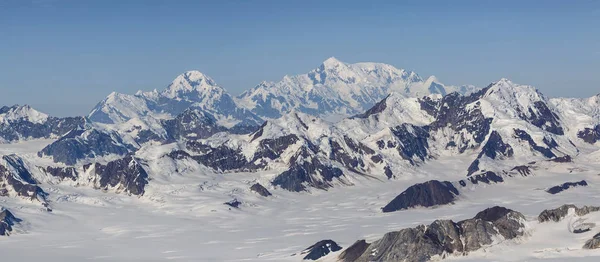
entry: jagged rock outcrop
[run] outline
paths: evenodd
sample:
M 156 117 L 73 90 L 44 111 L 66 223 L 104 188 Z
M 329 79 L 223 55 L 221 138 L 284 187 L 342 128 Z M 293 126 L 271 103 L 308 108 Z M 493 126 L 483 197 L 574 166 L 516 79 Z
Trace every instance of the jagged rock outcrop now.
M 126 144 L 118 134 L 114 132 L 105 132 L 93 128 L 89 129 L 79 128 L 71 131 L 56 141 L 42 149 L 38 154 L 38 157 L 51 156 L 55 163 L 63 163 L 69 165 L 75 165 L 80 160 L 101 156 L 105 156 L 113 154 L 118 155 L 125 155 L 134 150 L 133 146 Z
M 600 207 L 592 206 L 584 206 L 580 208 L 572 204 L 566 204 L 556 208 L 542 211 L 538 217 L 538 222 L 546 222 L 551 221 L 558 222 L 568 215 L 569 209 L 573 209 L 576 215 L 581 216 L 594 212 L 600 211 Z
M 14 226 L 22 221 L 22 220 L 16 217 L 8 210 L 2 207 L 0 207 L 0 236 L 8 236 L 13 230 L 13 226 Z
M 56 177 L 62 180 L 69 180 L 76 181 L 79 175 L 77 169 L 74 167 L 58 167 L 48 166 L 46 167 L 41 167 L 40 169 L 47 174 L 51 176 Z
M 191 108 L 184 111 L 173 119 L 167 120 L 163 123 L 166 131 L 170 138 L 177 140 L 180 139 L 193 139 L 191 140 L 207 138 L 216 133 L 226 131 L 226 128 L 217 124 L 217 120 L 211 115 L 197 108 Z
M 429 127 L 420 127 L 408 124 L 403 124 L 391 129 L 391 130 L 394 135 L 399 141 L 399 145 L 392 145 L 392 147 L 396 147 L 400 156 L 404 159 L 409 161 L 412 165 L 416 165 L 418 161 L 423 162 L 428 156 L 428 150 L 429 146 L 428 142 L 429 134 Z
M 478 155 L 474 162 L 469 166 L 467 176 L 471 176 L 475 172 L 479 171 L 479 165 L 481 158 L 485 156 L 490 159 L 502 159 L 512 157 L 514 153 L 513 149 L 510 145 L 505 143 L 502 138 L 498 132 L 494 130 L 490 134 L 487 141 Z
M 353 244 L 342 252 L 338 257 L 339 260 L 343 262 L 351 262 L 357 260 L 365 251 L 369 246 L 370 244 L 368 243 L 364 240 L 358 240 Z
M 327 255 L 332 252 L 336 252 L 342 249 L 337 243 L 332 240 L 322 240 L 320 241 L 305 249 L 305 250 L 301 252 L 302 255 L 306 254 L 303 258 L 303 260 L 317 260 Z
M 589 184 L 584 180 L 580 180 L 582 181 L 574 182 L 566 182 L 560 185 L 554 186 L 545 191 L 551 194 L 557 194 L 563 191 L 573 187 L 582 186 L 586 186 Z
M 48 195 L 42 188 L 37 185 L 38 182 L 34 179 L 21 158 L 15 155 L 3 156 L 4 164 L 0 164 L 0 196 L 4 196 L 21 197 L 33 201 L 40 201 L 50 212 L 50 209 L 46 200 Z
M 599 124 L 592 128 L 586 128 L 582 130 L 577 133 L 577 137 L 590 144 L 594 144 L 598 141 L 600 141 L 600 124 Z
M 127 156 L 127 157 L 112 161 L 111 161 L 104 165 L 99 163 L 89 164 L 85 165 L 84 168 L 85 172 L 91 172 L 95 177 L 95 187 L 101 189 L 106 190 L 113 189 L 117 192 L 125 192 L 134 195 L 143 195 L 145 191 L 145 187 L 148 183 L 148 174 L 138 160 L 131 156 Z
M 224 203 L 224 204 L 234 208 L 239 208 L 242 203 L 238 200 L 236 199 L 234 199 L 229 201 Z
M 594 237 L 586 242 L 583 247 L 585 249 L 595 249 L 600 248 L 600 233 L 599 233 L 595 235 L 594 236 Z
M 549 161 L 560 163 L 568 163 L 572 162 L 572 157 L 569 155 L 564 155 L 566 156 L 556 157 L 554 158 Z
M 448 204 L 453 202 L 459 194 L 459 192 L 451 182 L 432 180 L 426 182 L 413 185 L 408 188 L 384 207 L 382 209 L 383 212 L 392 212 L 419 206 L 426 207 Z
M 250 188 L 251 191 L 255 192 L 260 195 L 264 197 L 267 197 L 272 195 L 266 188 L 259 183 L 254 183 Z
M 532 174 L 532 172 L 530 166 L 526 165 L 519 165 L 521 166 L 516 166 L 511 169 L 511 171 L 517 171 L 520 175 L 524 176 L 528 176 L 528 175 Z
M 342 170 L 336 167 L 325 164 L 307 148 L 302 148 L 297 154 L 292 157 L 290 161 L 291 165 L 288 170 L 284 171 L 273 179 L 271 183 L 275 186 L 278 186 L 289 191 L 299 192 L 302 191 L 306 191 L 308 186 L 320 189 L 325 189 L 332 187 L 332 183 L 334 179 L 342 177 L 344 175 Z
M 457 93 L 452 93 L 444 96 L 438 104 L 438 109 L 435 116 L 435 121 L 430 125 L 433 131 L 449 128 L 454 131 L 457 135 L 455 135 L 456 140 L 450 140 L 449 145 L 457 148 L 458 152 L 462 153 L 466 150 L 477 146 L 481 144 L 489 133 L 491 128 L 492 118 L 484 116 L 481 110 L 481 103 L 477 101 L 488 91 L 490 86 L 468 96 L 462 96 Z M 468 141 L 465 139 L 468 135 L 473 141 Z
M 556 147 L 556 142 L 553 142 L 553 140 L 547 140 L 545 137 L 543 141 L 546 145 L 546 147 L 541 146 L 536 143 L 533 139 L 526 131 L 519 129 L 514 129 L 515 135 L 515 137 L 521 140 L 526 142 L 530 145 L 531 149 L 540 153 L 547 158 L 553 158 L 557 156 L 552 152 L 552 149 Z
M 224 171 L 243 170 L 249 165 L 248 161 L 241 151 L 237 149 L 231 148 L 225 145 L 221 145 L 217 147 L 213 147 L 196 141 L 188 141 L 186 144 L 187 149 L 200 155 L 189 156 L 199 163 L 212 168 L 218 171 Z M 186 155 L 190 155 L 183 151 L 175 154 Z
M 414 228 L 409 228 L 387 233 L 380 239 L 370 244 L 359 242 L 354 244 L 351 251 L 341 253 L 339 259 L 346 262 L 387 261 L 397 261 L 416 262 L 427 261 L 436 256 L 444 257 L 448 254 L 462 254 L 480 249 L 485 246 L 493 244 L 495 239 L 511 240 L 524 235 L 525 219 L 521 213 L 502 207 L 495 206 L 480 212 L 473 218 L 460 221 L 456 223 L 451 220 L 436 220 L 428 226 L 421 225 Z M 360 256 L 356 257 L 356 255 L 362 250 Z
M 504 178 L 491 171 L 487 171 L 486 173 L 480 174 L 470 176 L 467 180 L 474 184 L 482 183 L 489 184 L 493 182 L 494 183 L 499 183 L 504 182 Z

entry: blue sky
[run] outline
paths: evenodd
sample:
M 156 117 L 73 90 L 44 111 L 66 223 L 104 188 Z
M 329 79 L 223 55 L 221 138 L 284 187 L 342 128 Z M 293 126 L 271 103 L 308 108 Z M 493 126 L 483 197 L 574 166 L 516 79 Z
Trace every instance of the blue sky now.
M 58 116 L 86 114 L 98 102 L 111 92 L 133 93 L 138 90 L 162 89 L 182 71 L 197 69 L 212 77 L 222 86 L 236 95 L 264 80 L 279 80 L 284 76 L 308 72 L 331 55 L 345 62 L 383 62 L 415 71 L 422 76 L 435 75 L 445 84 L 472 84 L 483 86 L 504 76 L 518 83 L 535 85 L 546 95 L 580 97 L 591 96 L 600 92 L 600 1 L 272 1 L 268 0 L 258 1 L 116 1 L 0 0 L 0 105 L 29 104 L 45 112 Z

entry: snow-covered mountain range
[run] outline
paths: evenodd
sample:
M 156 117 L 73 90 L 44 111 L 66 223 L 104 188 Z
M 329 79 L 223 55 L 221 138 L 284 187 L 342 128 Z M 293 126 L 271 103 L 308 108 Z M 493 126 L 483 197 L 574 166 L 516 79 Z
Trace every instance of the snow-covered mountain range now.
M 520 179 L 525 184 L 544 181 L 545 174 L 561 190 L 573 191 L 574 186 L 594 189 L 600 157 L 600 95 L 587 98 L 548 98 L 532 86 L 517 84 L 503 77 L 484 88 L 444 85 L 432 76 L 423 81 L 416 73 L 377 63 L 346 64 L 330 57 L 322 65 L 306 74 L 286 77 L 276 83 L 264 82 L 235 98 L 209 77 L 197 71 L 189 71 L 179 76 L 163 91 L 139 92 L 133 95 L 112 93 L 84 117 L 55 118 L 27 106 L 4 107 L 0 109 L 0 196 L 3 214 L 11 219 L 0 223 L 0 233 L 36 231 L 43 226 L 31 210 L 72 210 L 71 204 L 93 209 L 101 206 L 128 205 L 131 201 L 160 213 L 197 216 L 201 222 L 225 214 L 243 225 L 233 212 L 241 212 L 249 221 L 274 211 L 260 206 L 278 207 L 297 218 L 303 212 L 310 212 L 316 196 L 336 201 L 321 203 L 347 215 L 345 208 L 334 203 L 348 201 L 347 192 L 369 208 L 357 207 L 362 215 L 385 219 L 388 213 L 402 213 L 418 207 L 438 206 L 444 212 L 444 205 L 464 202 L 480 208 L 486 193 L 472 193 L 491 191 Z M 483 234 L 464 225 L 472 222 L 496 230 L 510 223 L 511 233 L 486 231 L 485 239 L 443 250 L 439 243 L 424 245 L 434 250 L 425 254 L 411 249 L 407 259 L 464 251 L 475 251 L 500 239 L 524 238 L 528 223 L 525 215 L 500 207 L 484 210 L 473 218 L 429 226 L 464 227 L 455 237 Z M 386 235 L 372 244 L 360 242 L 357 251 L 343 250 L 341 261 L 385 260 L 406 251 L 389 243 Z M 306 252 L 320 259 L 320 251 L 327 250 L 324 255 L 339 251 L 335 242 L 323 241 Z M 561 181 L 561 171 L 586 178 L 583 182 Z M 411 232 L 426 241 L 429 231 L 416 228 L 400 232 Z M 326 238 L 337 231 L 320 230 L 317 237 Z M 361 235 L 354 235 L 343 241 L 352 241 L 367 234 L 366 227 Z M 527 199 L 547 192 L 523 193 Z M 385 247 L 388 253 L 375 254 L 377 247 Z M 271 216 L 273 228 L 279 224 L 276 216 Z M 387 233 L 380 228 L 369 235 Z M 37 222 L 27 226 L 28 216 Z M 275 251 L 274 261 L 283 257 Z M 317 224 L 319 228 L 336 226 Z M 373 195 L 361 194 L 364 189 Z
M 388 64 L 376 63 L 362 63 L 348 64 L 331 57 L 326 60 L 317 68 L 305 74 L 293 76 L 285 76 L 280 82 L 264 82 L 240 95 L 238 101 L 253 112 L 265 118 L 276 118 L 293 110 L 326 118 L 337 119 L 364 112 L 392 92 L 396 92 L 411 97 L 418 97 L 431 94 L 439 94 L 443 95 L 453 92 L 464 94 L 472 93 L 477 88 L 469 85 L 459 86 L 447 86 L 439 82 L 435 76 L 424 79 L 414 72 L 396 68 Z

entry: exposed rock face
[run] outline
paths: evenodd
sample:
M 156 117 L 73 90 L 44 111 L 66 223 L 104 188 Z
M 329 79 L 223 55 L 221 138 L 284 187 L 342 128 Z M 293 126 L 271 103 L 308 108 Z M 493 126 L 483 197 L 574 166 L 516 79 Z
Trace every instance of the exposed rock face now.
M 555 146 L 555 141 L 553 144 L 552 142 L 545 139 L 544 138 L 544 143 L 549 147 L 544 147 L 537 144 L 533 139 L 526 131 L 518 129 L 515 129 L 514 132 L 515 132 L 515 136 L 521 140 L 524 141 L 528 142 L 532 150 L 540 152 L 543 155 L 548 158 L 552 158 L 557 156 L 552 152 L 552 150 Z
M 558 222 L 567 216 L 569 209 L 574 209 L 576 215 L 581 216 L 594 212 L 600 211 L 600 207 L 592 206 L 584 206 L 580 208 L 576 206 L 571 204 L 567 204 L 559 207 L 555 209 L 546 210 L 542 211 L 538 217 L 538 222 L 544 222 L 551 221 Z
M 273 160 L 279 158 L 282 153 L 290 146 L 298 142 L 300 139 L 299 137 L 293 134 L 289 134 L 277 138 L 271 139 L 264 139 L 260 141 L 257 149 L 253 156 L 252 160 L 250 162 L 257 168 L 264 168 L 267 163 L 263 160 L 268 159 Z
M 4 119 L 0 123 L 0 141 L 11 142 L 21 140 L 45 138 L 51 138 L 61 136 L 85 123 L 84 117 L 73 117 L 59 118 L 48 116 L 39 112 L 27 105 L 23 106 L 16 105 L 11 107 L 3 106 L 0 110 L 0 119 Z
M 557 157 L 550 160 L 550 161 L 560 163 L 568 163 L 572 162 L 572 160 L 571 156 L 567 155 L 561 157 Z
M 487 141 L 479 155 L 479 158 L 484 155 L 492 159 L 496 159 L 498 156 L 509 157 L 513 157 L 513 150 L 511 146 L 503 142 L 502 138 L 498 132 L 494 130 L 491 133 Z
M 201 155 L 193 156 L 191 157 L 199 163 L 212 168 L 218 171 L 240 170 L 248 166 L 248 162 L 244 155 L 238 150 L 230 148 L 224 145 L 215 148 L 195 141 L 190 141 L 185 145 L 188 149 L 194 152 L 201 153 Z
M 389 97 L 389 95 L 378 102 L 372 107 L 363 113 L 355 116 L 353 117 L 360 118 L 368 118 L 369 116 L 377 114 L 384 111 L 386 109 L 387 105 L 386 101 Z
M 370 244 L 368 243 L 364 240 L 358 240 L 352 245 L 343 251 L 338 258 L 339 258 L 340 261 L 345 262 L 351 262 L 357 260 L 365 251 L 369 246 Z
M 505 181 L 502 177 L 491 171 L 487 171 L 486 173 L 480 174 L 470 176 L 468 179 L 472 184 L 478 184 L 479 182 L 487 184 L 489 184 L 493 182 L 496 183 L 500 183 Z
M 439 104 L 440 106 L 436 114 L 436 120 L 430 125 L 433 131 L 448 127 L 458 133 L 469 134 L 473 139 L 472 144 L 467 141 L 453 141 L 459 152 L 461 153 L 468 149 L 478 145 L 483 142 L 490 131 L 492 118 L 486 118 L 481 111 L 480 103 L 476 101 L 482 97 L 487 91 L 489 87 L 481 90 L 468 96 L 462 96 L 457 93 L 452 93 L 443 97 Z M 468 109 L 467 106 L 475 101 L 475 104 Z
M 234 199 L 232 200 L 224 203 L 224 204 L 234 208 L 239 208 L 239 207 L 242 203 L 236 199 Z
M 585 249 L 595 249 L 600 248 L 600 233 L 599 233 L 595 235 L 594 236 L 594 237 L 586 242 L 583 247 Z
M 566 182 L 560 185 L 555 186 L 548 189 L 545 191 L 551 194 L 556 194 L 573 187 L 582 186 L 586 186 L 588 185 L 586 181 L 584 180 L 582 180 L 578 182 Z
M 13 165 L 16 163 L 7 161 L 7 166 L 0 164 L 0 196 L 16 196 L 25 198 L 34 201 L 40 201 L 44 206 L 48 207 L 46 200 L 48 194 L 41 189 L 28 171 L 23 171 L 24 168 L 26 170 L 25 166 L 21 166 L 16 169 Z M 9 156 L 9 159 L 15 159 L 15 156 Z M 22 160 L 17 162 L 22 164 Z
M 413 125 L 407 124 L 403 124 L 391 129 L 393 134 L 399 139 L 399 145 L 395 145 L 399 153 L 402 158 L 409 161 L 412 165 L 416 165 L 415 158 L 421 161 L 425 161 L 425 160 L 428 155 L 428 151 L 429 145 L 428 146 L 429 131 L 428 127 L 418 127 Z
M 342 249 L 337 243 L 331 240 L 321 240 L 303 251 L 302 254 L 306 254 L 306 256 L 302 259 L 307 260 L 317 260 L 327 255 L 332 252 L 336 252 Z
M 2 207 L 0 207 L 0 236 L 6 236 L 10 235 L 10 232 L 12 232 L 14 226 L 22 221 L 21 219 L 15 217 L 9 210 L 5 209 Z
M 480 160 L 483 156 L 493 159 L 502 159 L 513 156 L 514 152 L 511 146 L 503 142 L 502 138 L 498 132 L 494 130 L 491 133 L 487 141 L 478 155 L 474 162 L 469 166 L 467 176 L 470 176 L 481 169 L 479 167 Z
M 105 166 L 96 162 L 93 166 L 93 172 L 97 177 L 96 182 L 96 186 L 101 189 L 106 190 L 113 188 L 118 192 L 124 192 L 135 195 L 143 195 L 145 191 L 145 187 L 148 182 L 148 175 L 138 160 L 137 160 L 131 156 L 127 156 L 127 157 L 109 162 Z M 87 165 L 84 168 L 87 172 L 92 165 Z
M 326 189 L 332 186 L 332 182 L 334 178 L 339 178 L 343 176 L 343 171 L 339 168 L 324 164 L 318 158 L 311 153 L 309 149 L 304 148 L 289 160 L 291 165 L 289 169 L 278 175 L 271 183 L 275 186 L 279 186 L 284 189 L 296 192 L 305 191 L 307 186 L 314 187 L 320 189 Z
M 50 175 L 54 177 L 57 177 L 63 180 L 69 179 L 75 181 L 79 175 L 76 168 L 72 167 L 57 167 L 47 166 L 49 167 L 41 168 L 45 173 Z
M 550 110 L 545 102 L 541 101 L 534 101 L 533 108 L 529 108 L 530 115 L 527 118 L 524 114 L 520 117 L 536 126 L 546 131 L 553 133 L 557 135 L 563 135 L 564 133 L 563 129 L 560 124 L 559 116 Z
M 166 120 L 163 124 L 168 135 L 172 138 L 177 140 L 180 139 L 200 139 L 207 138 L 216 133 L 226 131 L 227 128 L 218 125 L 216 119 L 211 115 L 199 109 L 190 108 L 175 117 L 174 119 Z
M 424 183 L 416 184 L 408 188 L 384 207 L 382 209 L 383 212 L 392 212 L 419 206 L 428 207 L 447 204 L 453 202 L 459 193 L 458 191 L 451 182 L 445 181 L 441 182 L 436 180 L 432 180 Z
M 264 197 L 267 197 L 272 195 L 265 187 L 258 183 L 254 183 L 250 188 L 251 191 L 255 192 Z
M 30 172 L 25 165 L 22 158 L 14 154 L 10 155 L 6 155 L 1 158 L 6 161 L 7 165 L 7 166 L 12 168 L 16 176 L 18 177 L 25 182 L 31 184 L 36 184 L 39 182 L 34 179 L 32 174 Z
M 600 124 L 592 128 L 585 128 L 585 129 L 578 132 L 577 136 L 581 139 L 587 143 L 591 144 L 595 144 L 598 141 L 600 141 Z
M 125 155 L 134 149 L 132 146 L 125 144 L 117 133 L 108 133 L 94 129 L 85 130 L 81 128 L 71 131 L 59 139 L 38 152 L 38 156 L 52 156 L 54 162 L 60 162 L 69 165 L 75 165 L 78 160 L 100 156 L 104 156 L 112 154 L 121 155 Z
M 523 176 L 526 176 L 531 174 L 532 172 L 529 166 L 523 165 L 519 166 L 516 166 L 510 170 L 512 171 L 516 171 Z
M 402 261 L 413 262 L 427 261 L 435 256 L 443 256 L 447 254 L 468 252 L 477 250 L 484 246 L 493 244 L 494 239 L 513 239 L 524 235 L 524 217 L 521 213 L 501 207 L 496 206 L 485 210 L 479 213 L 473 218 L 464 220 L 456 223 L 451 220 L 437 220 L 428 226 L 419 226 L 385 234 L 381 239 L 369 244 L 358 242 L 351 252 L 343 252 L 339 258 L 344 261 Z M 360 256 L 356 258 L 356 252 L 365 249 Z

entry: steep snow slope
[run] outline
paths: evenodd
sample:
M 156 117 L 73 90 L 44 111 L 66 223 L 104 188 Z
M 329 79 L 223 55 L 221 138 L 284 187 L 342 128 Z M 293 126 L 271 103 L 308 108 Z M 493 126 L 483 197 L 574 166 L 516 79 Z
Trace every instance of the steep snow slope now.
M 472 92 L 477 89 L 472 86 L 455 87 L 442 85 L 434 76 L 424 80 L 414 72 L 396 68 L 390 65 L 378 63 L 364 63 L 348 64 L 331 57 L 323 62 L 319 67 L 306 74 L 291 76 L 286 76 L 279 82 L 264 82 L 240 95 L 237 100 L 258 115 L 270 118 L 276 118 L 292 110 L 320 116 L 329 119 L 338 119 L 342 117 L 361 113 L 371 107 L 392 92 L 397 92 L 410 97 L 418 97 L 430 94 L 445 94 L 456 91 L 465 94 Z

